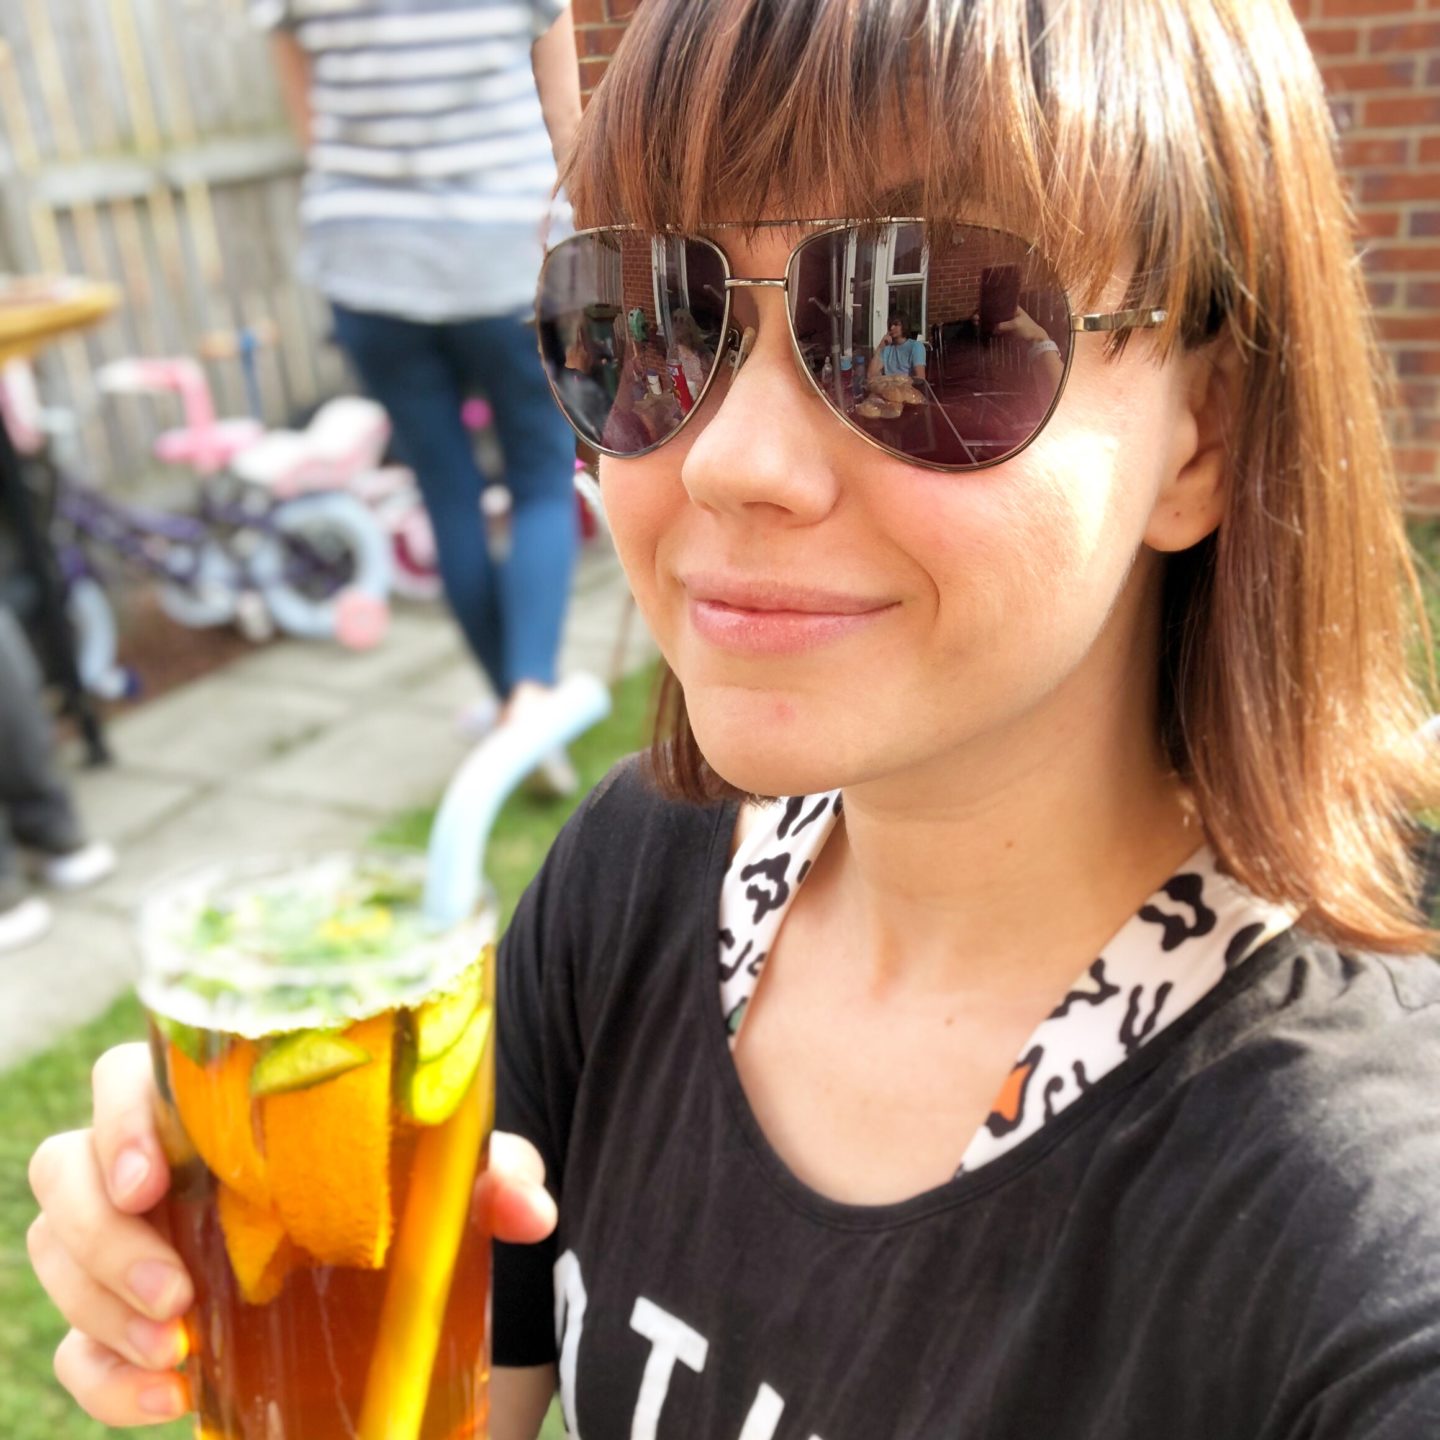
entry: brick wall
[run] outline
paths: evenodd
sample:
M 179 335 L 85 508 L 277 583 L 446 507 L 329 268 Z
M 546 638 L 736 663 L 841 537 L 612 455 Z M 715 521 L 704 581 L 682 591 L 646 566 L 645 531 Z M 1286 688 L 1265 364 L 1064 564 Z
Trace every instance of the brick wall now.
M 1354 195 L 1368 279 L 1386 349 L 1399 381 L 1399 410 L 1391 417 L 1397 461 L 1417 507 L 1440 510 L 1440 0 L 1292 0 L 1323 72 L 1342 137 L 1344 162 Z M 583 88 L 588 94 L 601 77 L 639 0 L 573 0 Z
M 1440 0 L 1292 0 L 1323 72 L 1342 139 L 1344 161 L 1354 195 L 1368 279 L 1385 346 L 1400 383 L 1400 407 L 1392 422 L 1397 461 L 1417 507 L 1440 508 Z

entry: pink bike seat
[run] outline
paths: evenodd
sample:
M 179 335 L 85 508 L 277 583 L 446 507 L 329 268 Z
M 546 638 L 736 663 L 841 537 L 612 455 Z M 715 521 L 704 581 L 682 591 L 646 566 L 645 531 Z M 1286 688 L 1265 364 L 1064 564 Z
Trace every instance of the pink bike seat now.
M 235 473 L 248 481 L 284 493 L 346 486 L 354 477 L 377 467 L 390 437 L 390 420 L 381 406 L 362 397 L 345 396 L 324 403 L 303 431 L 281 430 L 269 434 L 234 463 Z

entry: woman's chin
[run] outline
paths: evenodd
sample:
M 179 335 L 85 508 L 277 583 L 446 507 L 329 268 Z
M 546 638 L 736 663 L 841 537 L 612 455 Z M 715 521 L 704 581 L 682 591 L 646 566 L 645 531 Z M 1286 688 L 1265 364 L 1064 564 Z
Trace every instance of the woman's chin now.
M 769 796 L 810 794 L 838 787 L 844 782 L 823 737 L 812 731 L 800 733 L 797 727 L 781 725 L 768 727 L 755 722 L 739 723 L 734 719 L 708 723 L 691 714 L 691 723 L 700 749 L 710 767 L 726 782 L 745 793 Z

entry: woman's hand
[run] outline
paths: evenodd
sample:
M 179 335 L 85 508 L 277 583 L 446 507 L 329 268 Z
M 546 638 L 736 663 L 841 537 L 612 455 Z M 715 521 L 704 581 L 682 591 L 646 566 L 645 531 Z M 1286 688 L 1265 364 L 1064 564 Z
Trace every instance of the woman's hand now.
M 186 1386 L 174 1369 L 185 1357 L 185 1338 L 180 1319 L 193 1301 L 193 1289 L 176 1253 L 142 1216 L 160 1202 L 169 1186 L 169 1173 L 153 1122 L 154 1089 L 148 1048 L 133 1043 L 107 1051 L 93 1067 L 94 1127 L 47 1138 L 30 1161 L 30 1183 L 42 1210 L 27 1234 L 30 1258 L 43 1287 L 72 1328 L 55 1353 L 55 1375 L 91 1417 L 113 1427 L 152 1424 L 177 1417 L 189 1407 Z
M 94 1126 L 46 1139 L 31 1158 L 30 1181 L 42 1211 L 27 1233 L 30 1257 L 42 1285 L 72 1328 L 55 1353 L 56 1376 L 90 1417 L 117 1428 L 153 1424 L 175 1418 L 189 1408 L 188 1388 L 176 1369 L 186 1356 L 181 1318 L 193 1302 L 194 1290 L 177 1254 L 144 1217 L 162 1200 L 169 1186 L 169 1171 L 154 1125 L 155 1092 L 149 1051 L 142 1043 L 108 1050 L 93 1068 Z M 550 1233 L 557 1219 L 554 1204 L 543 1186 L 543 1164 L 532 1146 L 515 1136 L 497 1135 L 492 1138 L 490 1169 L 477 1186 L 477 1202 L 488 1206 L 496 1235 L 517 1244 L 537 1241 Z

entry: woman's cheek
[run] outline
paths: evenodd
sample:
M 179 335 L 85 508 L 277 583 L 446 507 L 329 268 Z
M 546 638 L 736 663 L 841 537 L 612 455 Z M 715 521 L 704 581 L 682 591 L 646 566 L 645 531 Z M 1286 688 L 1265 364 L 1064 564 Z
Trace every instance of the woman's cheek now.
M 607 526 L 641 614 L 663 645 L 664 616 L 661 612 L 661 549 L 667 529 L 667 485 L 678 485 L 673 476 L 653 473 L 659 468 L 651 457 L 635 460 L 618 460 L 603 456 L 599 463 L 600 482 Z

